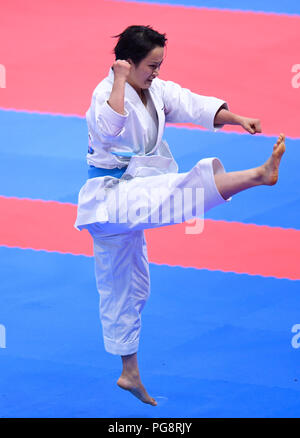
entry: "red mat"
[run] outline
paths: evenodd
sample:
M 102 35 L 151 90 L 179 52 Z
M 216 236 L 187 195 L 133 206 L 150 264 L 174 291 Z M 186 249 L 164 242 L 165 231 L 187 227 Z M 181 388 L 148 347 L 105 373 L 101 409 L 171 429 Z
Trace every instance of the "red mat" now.
M 243 115 L 262 118 L 263 134 L 274 135 L 283 132 L 290 137 L 300 137 L 299 110 L 300 88 L 293 88 L 292 81 L 295 74 L 291 68 L 299 62 L 300 44 L 300 17 L 258 13 L 214 10 L 173 6 L 96 0 L 64 2 L 11 0 L 2 8 L 0 16 L 1 63 L 6 67 L 6 89 L 0 89 L 0 107 L 43 111 L 48 112 L 83 115 L 89 106 L 92 92 L 97 84 L 107 73 L 113 59 L 111 52 L 116 41 L 110 37 L 131 24 L 150 24 L 162 32 L 166 32 L 169 40 L 166 60 L 161 72 L 161 78 L 172 80 L 199 93 L 227 99 L 232 110 Z M 237 130 L 227 126 L 226 130 Z
M 163 227 L 146 231 L 149 261 L 153 263 L 196 268 L 274 277 L 295 280 L 300 279 L 300 231 L 298 230 L 221 221 L 205 220 L 204 231 L 200 234 L 185 234 L 186 223 Z M 76 216 L 76 206 L 52 201 L 46 201 L 0 197 L 0 210 L 5 213 L 0 216 L 0 240 L 2 246 L 16 247 L 92 256 L 92 239 L 86 230 L 79 232 L 73 226 Z

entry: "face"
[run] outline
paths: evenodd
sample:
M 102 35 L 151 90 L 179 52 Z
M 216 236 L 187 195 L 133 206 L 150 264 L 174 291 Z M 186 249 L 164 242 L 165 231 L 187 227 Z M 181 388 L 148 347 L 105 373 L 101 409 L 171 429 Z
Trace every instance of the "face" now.
M 163 61 L 164 55 L 164 48 L 158 46 L 151 50 L 148 54 L 137 66 L 130 60 L 131 68 L 130 74 L 128 78 L 128 83 L 131 85 L 138 91 L 142 89 L 146 89 L 150 87 L 153 79 L 154 79 L 158 76 L 160 67 Z

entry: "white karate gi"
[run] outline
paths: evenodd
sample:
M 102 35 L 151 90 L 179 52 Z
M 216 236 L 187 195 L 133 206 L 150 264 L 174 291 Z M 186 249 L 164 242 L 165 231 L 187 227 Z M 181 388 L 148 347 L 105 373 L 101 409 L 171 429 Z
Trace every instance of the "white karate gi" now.
M 147 93 L 156 108 L 158 125 L 157 138 L 153 148 L 149 152 L 149 114 L 135 90 L 127 82 L 125 88 L 125 116 L 116 112 L 107 104 L 114 80 L 114 74 L 111 68 L 107 78 L 100 82 L 93 93 L 91 105 L 86 115 L 89 135 L 89 151 L 87 155 L 87 163 L 93 166 L 108 169 L 128 167 L 120 179 L 109 176 L 89 178 L 79 192 L 77 219 L 75 225 L 77 229 L 87 228 L 91 234 L 94 242 L 95 270 L 97 286 L 100 296 L 100 316 L 102 325 L 105 349 L 112 354 L 125 355 L 135 353 L 138 349 L 141 321 L 141 312 L 149 295 L 149 271 L 144 229 L 178 222 L 176 215 L 176 207 L 170 209 L 170 217 L 167 223 L 160 220 L 154 222 L 150 220 L 159 207 L 166 204 L 175 192 L 183 192 L 184 188 L 204 189 L 204 212 L 217 205 L 226 202 L 217 190 L 214 179 L 214 173 L 225 171 L 222 164 L 216 157 L 200 160 L 188 173 L 178 173 L 178 167 L 166 142 L 162 139 L 165 122 L 181 123 L 190 122 L 200 125 L 210 130 L 214 130 L 214 116 L 221 106 L 228 107 L 225 101 L 212 97 L 200 96 L 170 81 L 154 79 Z M 194 198 L 181 221 L 192 219 L 197 200 Z M 139 202 L 139 214 L 135 214 L 136 201 L 130 198 L 131 193 L 143 193 Z M 151 189 L 164 189 L 164 196 L 153 199 Z M 128 213 L 125 221 L 116 220 L 116 210 Z M 118 190 L 118 205 L 115 195 Z

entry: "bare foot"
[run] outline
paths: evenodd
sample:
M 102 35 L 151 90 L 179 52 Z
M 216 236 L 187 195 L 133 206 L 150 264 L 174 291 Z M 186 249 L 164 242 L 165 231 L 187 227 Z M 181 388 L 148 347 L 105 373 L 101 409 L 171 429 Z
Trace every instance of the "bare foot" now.
M 278 179 L 278 174 L 280 162 L 283 155 L 285 151 L 285 134 L 280 134 L 276 143 L 273 148 L 272 154 L 270 157 L 262 167 L 262 184 L 269 185 L 275 185 Z
M 150 397 L 142 383 L 139 376 L 137 375 L 135 376 L 131 375 L 131 376 L 122 374 L 119 379 L 118 378 L 117 385 L 121 388 L 130 391 L 132 394 L 143 402 L 150 405 L 154 406 L 158 405 L 154 398 Z

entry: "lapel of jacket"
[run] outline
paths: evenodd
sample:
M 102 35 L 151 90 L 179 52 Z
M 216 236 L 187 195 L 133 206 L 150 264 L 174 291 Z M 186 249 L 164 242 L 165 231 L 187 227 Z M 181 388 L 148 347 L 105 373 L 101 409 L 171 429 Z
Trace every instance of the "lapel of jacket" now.
M 163 111 L 161 100 L 157 98 L 155 93 L 154 93 L 152 88 L 150 87 L 148 90 L 154 104 L 156 111 L 158 119 L 158 131 L 157 138 L 155 146 L 151 152 L 152 153 L 157 149 L 160 143 L 162 137 L 165 124 L 165 120 L 164 109 Z
M 155 146 L 151 151 L 151 155 L 158 147 L 160 143 L 162 137 L 165 124 L 165 120 L 164 109 L 163 111 L 161 100 L 157 98 L 155 93 L 151 86 L 148 90 L 154 104 L 156 111 L 158 119 L 158 133 Z M 138 94 L 132 86 L 126 82 L 125 89 L 125 96 L 129 98 L 132 103 L 138 108 L 139 107 L 144 111 L 144 105 L 140 98 Z M 109 78 L 113 83 L 114 79 L 114 73 L 111 67 L 109 74 Z

